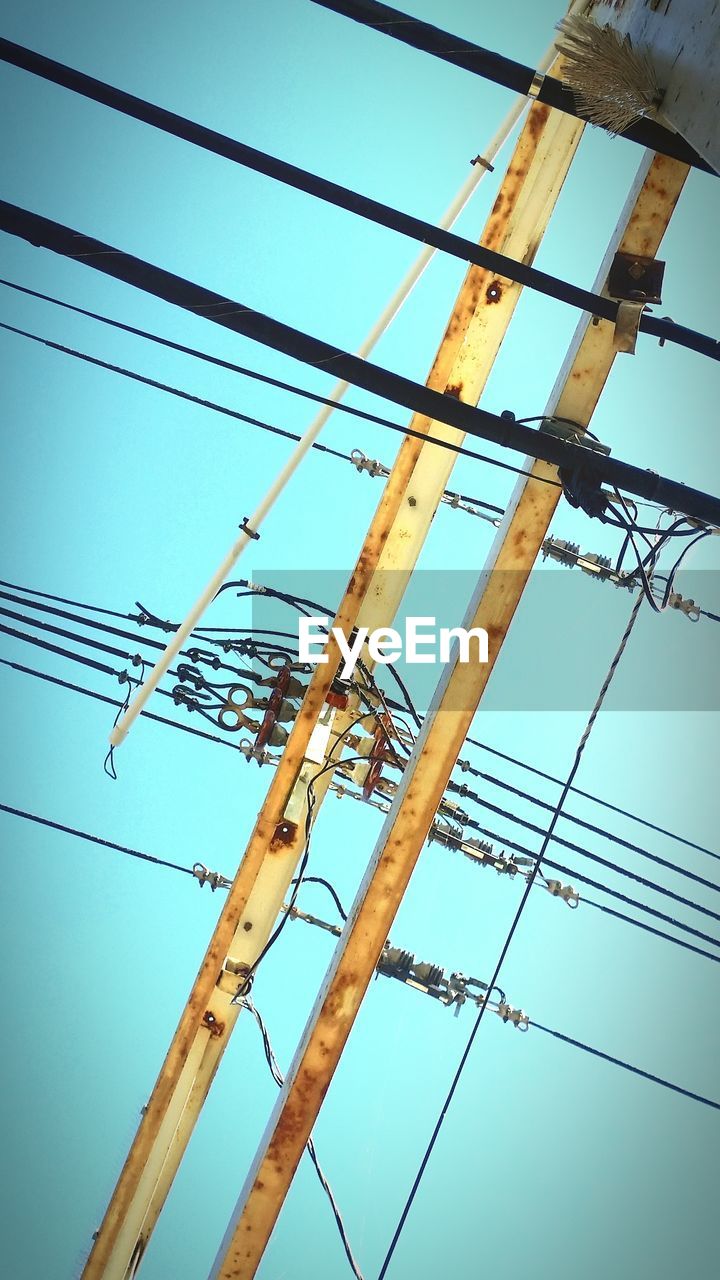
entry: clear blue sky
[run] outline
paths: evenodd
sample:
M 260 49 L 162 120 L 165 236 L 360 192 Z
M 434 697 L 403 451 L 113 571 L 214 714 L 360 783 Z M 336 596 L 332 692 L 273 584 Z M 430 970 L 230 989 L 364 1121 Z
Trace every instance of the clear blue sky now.
M 183 878 L 0 815 L 3 862 L 3 1262 L 13 1280 L 78 1276 L 219 910 L 219 897 Z M 641 1277 L 706 1279 L 713 1257 L 717 1115 L 535 1033 L 524 1036 L 487 1019 L 392 1266 L 391 1276 L 557 1280 Z M 437 221 L 511 103 L 508 94 L 298 0 L 102 4 L 4 1 L 2 34 L 386 202 Z M 2 333 L 3 436 L 1 578 L 124 611 L 140 599 L 163 616 L 181 616 L 288 454 L 288 444 Z M 5 67 L 0 67 L 2 196 L 157 263 L 347 348 L 357 347 L 416 253 L 414 244 Z M 118 783 L 102 774 L 110 708 L 2 669 L 2 801 L 170 859 L 234 872 L 269 779 L 228 751 L 144 721 L 118 755 Z M 581 906 L 577 913 L 536 892 L 502 974 L 510 1000 L 540 1020 L 705 1094 L 720 1095 L 714 965 Z M 382 978 L 373 983 L 316 1128 L 316 1142 L 367 1278 L 375 1276 L 472 1021 Z M 646 611 L 620 675 L 615 709 L 599 719 L 579 784 L 712 847 L 717 836 L 715 628 Z M 207 1273 L 275 1095 L 254 1024 L 242 1017 L 144 1264 L 145 1280 L 196 1280 Z M 619 357 L 593 426 L 617 455 L 711 491 L 720 485 L 714 422 L 718 366 L 644 338 L 635 358 Z M 520 889 L 432 846 L 425 849 L 393 930 L 394 942 L 451 970 L 489 978 Z M 317 455 L 309 458 L 243 563 L 245 573 L 332 569 L 348 573 L 380 493 L 380 482 Z M 1 275 L 326 393 L 329 379 L 44 251 L 0 236 Z M 0 318 L 297 431 L 311 420 L 308 404 L 0 289 Z M 550 707 L 562 705 L 570 652 L 586 654 L 584 700 L 593 699 L 628 614 L 628 597 L 580 578 L 569 609 L 519 613 L 494 679 L 508 687 L 538 660 Z M 590 286 L 641 156 L 636 148 L 588 130 L 537 259 L 541 267 Z M 663 312 L 704 331 L 717 331 L 717 184 L 692 173 L 661 252 L 668 262 Z M 527 415 L 542 412 L 577 319 L 568 308 L 533 295 L 523 297 L 482 404 Z M 268 958 L 254 989 L 281 1063 L 287 1065 L 331 953 L 328 936 L 293 924 Z M 346 1272 L 333 1220 L 312 1169 L 303 1161 L 260 1271 L 265 1280 L 330 1280 Z M 530 64 L 545 50 L 560 3 L 413 0 L 412 12 Z M 377 352 L 378 362 L 423 381 L 463 275 L 462 263 L 437 260 Z M 479 738 L 553 773 L 566 772 L 585 716 L 575 711 L 483 710 L 474 727 Z M 311 865 L 351 900 L 379 827 L 379 814 L 331 797 L 314 830 Z M 490 545 L 490 526 L 445 508 L 437 515 L 421 563 L 427 571 L 478 570 Z M 397 437 L 336 415 L 324 440 L 392 462 Z M 0 654 L 116 694 L 114 682 L 0 637 Z M 452 486 L 502 504 L 513 486 L 507 474 L 461 459 Z M 611 532 L 561 506 L 552 532 L 609 555 L 618 549 Z M 713 879 L 713 863 L 615 817 L 611 829 Z M 462 218 L 461 230 L 477 238 L 502 176 L 500 163 Z M 717 610 L 716 552 L 705 544 L 695 557 L 696 593 Z M 684 711 L 627 711 L 640 678 L 669 705 L 682 679 Z M 226 596 L 212 621 L 242 626 L 249 612 Z M 678 906 L 676 914 L 712 934 L 717 925 Z M 688 895 L 714 910 L 717 896 L 693 884 Z M 304 906 L 327 915 L 319 890 L 306 889 Z M 602 812 L 574 800 L 571 811 L 604 824 Z M 523 787 L 528 776 L 498 763 L 499 775 Z M 660 872 L 657 878 L 683 893 L 690 883 Z M 588 837 L 605 857 L 619 852 L 600 837 Z

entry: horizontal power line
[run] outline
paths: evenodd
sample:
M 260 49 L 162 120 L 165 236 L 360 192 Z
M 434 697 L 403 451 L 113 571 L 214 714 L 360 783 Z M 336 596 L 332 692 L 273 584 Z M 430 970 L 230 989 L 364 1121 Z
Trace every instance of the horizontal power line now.
M 580 883 L 607 894 L 614 899 L 641 911 L 713 946 L 720 948 L 720 940 L 697 929 L 651 906 L 591 878 L 577 870 L 543 857 L 543 866 L 567 876 Z M 472 828 L 485 838 L 531 859 L 536 863 L 538 856 L 536 852 L 502 834 L 473 822 Z M 683 945 L 681 940 L 677 940 L 679 944 Z M 720 960 L 720 952 L 716 959 Z
M 548 868 L 567 875 L 651 916 L 665 922 L 686 933 L 719 947 L 720 941 L 650 906 L 610 888 L 567 867 L 545 859 L 545 864 Z M 720 962 L 720 954 L 714 955 L 683 939 L 672 936 L 637 919 L 586 898 L 580 900 L 619 919 L 703 957 Z M 121 702 L 84 687 L 15 662 L 0 658 L 1 665 L 102 702 L 117 708 L 121 706 Z M 186 724 L 146 711 L 142 713 L 149 718 L 244 753 L 237 744 Z M 476 823 L 475 829 L 485 836 L 532 858 L 537 856 L 524 846 L 508 840 L 498 833 L 479 827 Z M 80 661 L 117 679 L 120 674 L 111 668 L 82 658 L 67 651 L 60 651 L 64 656 Z M 54 648 L 41 641 L 37 641 L 41 648 Z M 169 691 L 160 689 L 165 696 L 173 697 Z
M 0 580 L 0 598 L 89 627 L 94 630 L 136 642 L 156 650 L 163 647 L 161 643 L 144 636 L 41 603 L 35 596 L 135 623 L 138 628 L 142 626 L 140 619 L 134 616 L 42 592 Z M 606 829 L 570 813 L 563 812 L 561 818 L 657 864 L 710 888 L 720 890 L 714 883 Z M 553 805 L 502 779 L 474 767 L 467 761 L 457 761 L 461 770 L 550 813 Z M 495 806 L 463 784 L 452 781 L 447 786 L 451 793 L 471 801 L 540 834 L 542 829 Z M 677 842 L 687 845 L 719 861 L 720 855 L 683 837 L 650 823 L 648 825 Z M 573 789 L 592 801 L 644 824 L 644 819 L 618 808 L 589 793 Z M 553 781 L 552 777 L 512 757 L 495 752 L 514 765 L 539 774 L 548 781 Z M 555 836 L 554 841 L 582 854 L 587 852 L 583 847 Z M 218 659 L 213 665 L 215 669 L 224 669 L 240 675 L 237 668 Z M 253 628 L 241 629 L 251 636 L 271 634 L 280 636 L 281 632 L 259 632 Z M 308 605 L 329 612 L 331 607 L 307 600 Z M 196 656 L 194 650 L 185 650 L 182 655 L 194 662 Z M 468 742 L 490 752 L 494 749 L 468 738 Z M 285 594 L 284 603 L 293 604 L 294 597 Z M 151 614 L 146 614 L 151 624 L 160 624 Z M 9 614 L 17 620 L 28 620 L 18 614 Z M 214 628 L 220 635 L 227 634 L 227 629 Z M 399 711 L 402 704 L 394 704 L 391 699 L 389 704 Z M 167 630 L 173 631 L 175 624 L 166 623 Z M 76 639 L 76 633 L 59 632 Z M 12 591 L 2 591 L 2 587 L 9 587 Z M 286 633 L 289 638 L 295 638 L 292 633 Z M 220 643 L 208 639 L 207 643 Z M 270 590 L 269 595 L 278 594 Z
M 137 667 L 147 661 L 140 652 L 132 653 L 81 634 L 0 605 L 0 616 L 80 644 L 133 663 Z M 22 604 L 27 608 L 47 613 L 106 634 L 130 640 L 142 646 L 149 645 L 156 649 L 161 646 L 145 637 L 90 619 L 85 619 L 71 612 L 0 590 L 0 599 Z M 687 899 L 575 843 L 554 834 L 553 841 L 643 885 L 686 905 L 696 906 Z M 602 837 L 617 843 L 673 872 L 720 892 L 720 887 L 691 871 L 658 856 L 601 828 L 578 820 L 583 825 Z M 450 792 L 538 834 L 543 834 L 542 828 L 492 803 L 467 787 L 451 781 L 447 787 Z M 499 788 L 504 789 L 546 809 L 551 808 L 546 803 L 489 775 L 480 775 Z M 217 659 L 213 665 L 213 670 L 226 670 L 242 679 L 245 675 L 238 669 Z M 33 644 L 33 638 L 14 630 L 13 636 Z M 699 906 L 698 910 L 719 919 L 718 914 Z M 195 656 L 192 650 L 183 652 L 193 662 Z M 54 648 L 64 657 L 70 652 Z M 180 672 L 170 672 L 175 678 L 180 678 Z M 467 825 L 478 825 L 472 818 Z M 570 821 L 574 821 L 572 815 L 566 815 Z
M 566 821 L 607 839 L 624 848 L 671 870 L 680 871 L 683 875 L 720 891 L 720 886 L 708 881 L 688 869 L 681 868 L 638 844 L 573 814 L 564 813 L 560 816 Z M 552 806 L 547 802 L 501 779 L 472 767 L 467 771 L 512 795 L 516 796 L 548 812 L 552 812 Z M 449 790 L 461 797 L 467 795 L 478 804 L 484 804 L 483 798 L 466 787 L 453 782 L 449 786 Z M 707 850 L 708 855 L 720 861 L 720 855 Z
M 97 691 L 17 662 L 0 657 L 0 666 L 10 669 L 64 689 L 90 698 L 117 709 L 121 708 L 124 704 L 120 699 L 114 699 Z M 237 743 L 179 721 L 145 710 L 141 713 L 146 718 L 223 746 L 244 755 Z M 108 669 L 107 674 L 114 675 L 117 679 L 118 673 Z
M 101 837 L 94 835 L 0 802 L 0 810 L 6 813 L 61 832 L 94 844 L 152 864 L 194 876 L 194 872 L 192 868 L 148 854 Z
M 720 1110 L 720 1102 L 698 1094 L 627 1062 L 558 1031 L 531 1020 L 528 1025 L 541 1031 L 564 1043 L 572 1046 L 672 1091 L 704 1105 Z
M 197 879 L 194 869 L 138 850 L 15 807 L 0 801 L 0 811 L 41 826 L 148 863 L 189 875 Z M 531 1019 L 529 1025 L 575 1047 L 579 1048 L 692 1099 L 720 1109 L 720 1104 L 674 1084 L 572 1038 Z M 306 877 L 302 883 L 320 883 L 331 893 L 341 915 L 345 920 L 345 914 L 333 886 L 321 877 Z
M 576 484 L 580 478 L 594 489 L 605 482 L 634 496 L 644 498 L 714 526 L 720 524 L 720 500 L 651 471 L 624 462 L 465 403 L 445 393 L 437 392 L 316 338 L 242 304 L 67 227 L 4 201 L 0 201 L 0 229 L 134 286 L 183 309 L 308 364 L 336 374 L 342 379 L 435 421 L 443 422 L 461 431 L 568 470 Z
M 707 959 L 720 963 L 720 954 L 710 952 L 684 939 L 678 938 L 646 922 L 617 910 L 604 903 L 588 898 L 584 893 L 580 899 L 583 904 L 639 929 Z
M 576 843 L 553 834 L 552 842 L 579 854 L 615 872 L 687 906 L 691 906 L 720 922 L 720 913 L 701 906 L 666 888 Z M 545 835 L 542 827 L 494 804 L 473 792 L 463 792 L 474 804 L 523 828 L 539 835 Z M 720 885 L 687 869 L 679 867 L 675 864 L 637 846 L 630 846 L 633 851 L 671 871 L 682 875 L 715 892 L 720 892 Z M 449 789 L 455 795 L 458 791 L 457 784 L 452 784 Z M 599 830 L 598 834 L 608 837 L 609 833 Z M 473 819 L 467 825 L 472 827 Z
M 670 924 L 704 940 L 720 946 L 716 940 L 701 932 L 683 924 L 669 916 L 633 899 L 619 893 L 571 869 L 555 863 L 547 863 L 551 868 L 574 877 L 582 883 L 588 884 L 603 891 L 636 908 L 645 911 Z M 646 887 L 671 897 L 690 907 L 710 915 L 714 914 L 701 906 L 670 891 L 629 871 L 591 853 L 590 851 L 561 840 L 560 843 L 566 843 L 573 849 L 624 875 L 628 875 Z M 3 626 L 0 630 L 5 631 L 17 638 L 39 646 L 75 661 L 81 662 L 88 666 L 118 678 L 124 674 L 127 679 L 127 673 L 119 673 L 104 665 L 84 658 L 82 656 L 14 630 Z M 520 852 L 534 857 L 531 850 L 481 826 L 476 820 L 472 819 L 469 824 L 482 834 L 499 841 Z M 516 821 L 513 815 L 501 810 L 488 803 L 485 807 L 500 813 L 512 821 Z M 100 648 L 122 657 L 129 657 L 123 651 L 119 651 L 107 646 L 99 645 Z M 83 639 L 74 633 L 57 629 L 60 635 L 76 640 Z M 668 940 L 680 943 L 680 939 L 675 939 L 657 930 L 648 930 Z M 49 609 L 53 613 L 60 613 L 64 616 L 83 623 L 84 619 L 78 619 L 73 615 L 68 615 L 64 611 Z M 112 633 L 117 633 L 117 629 L 109 627 L 104 624 L 94 624 L 102 630 L 106 629 Z M 48 608 L 48 606 L 36 605 L 31 599 L 25 602 L 31 607 Z M 630 918 L 616 912 L 612 913 L 621 919 L 634 923 Z M 672 870 L 680 871 L 683 870 L 671 864 L 666 864 Z M 692 947 L 688 949 L 694 950 L 700 954 L 708 955 L 698 948 Z M 21 615 L 10 615 L 22 621 L 27 620 Z M 130 639 L 136 639 L 136 637 L 128 633 L 118 633 L 126 635 Z M 42 623 L 34 619 L 29 620 L 42 627 Z M 474 793 L 470 793 L 469 799 L 476 800 Z M 611 833 L 599 832 L 612 839 Z M 524 823 L 522 819 L 517 819 L 523 825 L 533 825 Z M 164 690 L 167 696 L 173 696 Z M 176 723 L 169 720 L 168 723 Z M 502 785 L 498 779 L 498 785 Z M 213 735 L 203 735 L 207 737 Z M 633 846 L 638 850 L 638 846 Z M 601 904 L 591 904 L 597 906 Z
M 687 847 L 706 854 L 715 859 L 720 857 L 718 853 L 699 843 L 691 840 L 649 820 L 578 787 L 572 786 L 571 792 L 661 835 L 683 844 Z M 514 765 L 554 785 L 563 786 L 561 779 L 500 750 L 469 736 L 467 743 L 485 752 Z M 458 767 L 464 770 L 464 762 L 458 762 Z M 476 773 L 470 766 L 469 772 Z M 562 814 L 566 819 L 570 815 Z

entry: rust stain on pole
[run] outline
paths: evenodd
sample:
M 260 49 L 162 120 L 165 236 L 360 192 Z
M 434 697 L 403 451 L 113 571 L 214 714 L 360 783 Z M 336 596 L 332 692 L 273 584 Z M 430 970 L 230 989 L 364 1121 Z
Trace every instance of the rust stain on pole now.
M 519 481 L 464 624 L 488 630 L 490 660 L 486 666 L 454 664 L 444 674 L 350 914 L 347 925 L 287 1076 L 266 1136 L 261 1142 L 212 1273 L 212 1280 L 251 1280 L 257 1269 L 399 906 L 434 816 L 561 496 L 559 489 L 523 476 Z M 664 157 L 645 158 L 608 256 L 618 250 L 655 254 L 687 175 L 687 167 Z M 547 414 L 566 414 L 587 427 L 614 358 L 612 325 L 594 326 L 586 315 L 581 321 L 547 409 Z M 557 479 L 557 471 L 543 462 L 527 459 L 532 478 Z M 603 286 L 609 264 L 607 255 L 598 278 Z

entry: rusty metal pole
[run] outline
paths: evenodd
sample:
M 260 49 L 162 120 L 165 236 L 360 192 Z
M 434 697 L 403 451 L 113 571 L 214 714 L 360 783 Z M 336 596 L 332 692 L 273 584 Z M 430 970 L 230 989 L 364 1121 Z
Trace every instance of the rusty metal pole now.
M 446 668 L 374 852 L 267 1129 L 247 1177 L 211 1276 L 211 1280 L 249 1280 L 254 1277 L 410 878 L 557 505 L 561 490 L 536 480 L 558 478 L 552 466 L 529 458 L 525 466 L 532 476 L 520 478 L 465 617 L 464 626 L 484 628 L 490 637 L 488 665 L 459 664 L 456 659 Z M 688 172 L 686 165 L 647 153 L 599 273 L 598 288 L 603 288 L 615 250 L 651 256 L 655 254 Z M 581 320 L 548 405 L 547 414 L 565 416 L 587 427 L 616 354 L 613 326 L 604 321 L 595 326 L 586 314 Z
M 329 664 L 317 668 L 278 768 L 83 1273 L 83 1280 L 128 1280 L 147 1244 L 240 1011 L 231 1001 L 245 970 L 256 960 L 268 938 L 303 851 L 308 782 L 321 767 L 306 761 L 308 745 L 339 663 L 336 645 L 331 645 Z M 438 506 L 455 459 L 453 452 L 406 436 L 367 536 L 335 623 L 348 635 L 355 624 L 376 628 L 391 623 Z M 531 108 L 482 238 L 482 244 L 528 263 L 533 259 L 581 136 L 583 124 L 537 103 Z M 474 265 L 468 272 L 427 382 L 432 389 L 451 392 L 467 403 L 477 403 L 523 287 Z M 415 416 L 412 428 L 460 444 L 465 436 L 452 427 Z M 314 782 L 318 808 L 333 776 L 329 770 Z M 335 734 L 341 734 L 353 717 L 336 717 Z

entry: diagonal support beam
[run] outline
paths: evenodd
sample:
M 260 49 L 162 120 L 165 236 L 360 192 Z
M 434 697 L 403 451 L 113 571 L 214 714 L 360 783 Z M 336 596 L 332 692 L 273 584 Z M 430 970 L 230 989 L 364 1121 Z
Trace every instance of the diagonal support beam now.
M 489 664 L 459 664 L 456 658 L 446 668 L 390 811 L 265 1134 L 249 1172 L 212 1272 L 210 1280 L 249 1280 L 254 1277 L 335 1070 L 337 1066 L 455 762 L 467 734 L 559 500 L 559 490 L 523 477 L 517 486 L 464 620 L 464 626 L 485 628 L 489 638 Z M 603 288 L 615 250 L 654 256 L 688 173 L 686 165 L 647 153 L 599 273 L 598 286 Z M 567 416 L 587 427 L 615 357 L 612 326 L 603 321 L 595 327 L 588 315 L 581 320 L 546 410 L 549 415 Z M 552 479 L 555 469 L 530 457 L 527 464 L 532 476 Z
M 231 1002 L 244 968 L 253 964 L 268 940 L 304 848 L 308 781 L 315 776 L 316 813 L 331 782 L 331 770 L 317 777 L 321 765 L 306 762 L 308 744 L 339 661 L 334 649 L 327 666 L 318 667 L 287 745 L 196 982 L 83 1273 L 83 1280 L 130 1280 L 130 1260 L 143 1255 L 240 1011 Z M 358 560 L 336 622 L 348 633 L 356 623 L 373 629 L 391 623 L 438 506 L 456 455 L 443 447 L 406 436 Z M 543 106 L 532 106 L 480 243 L 529 264 L 533 259 L 576 150 L 584 126 Z M 428 387 L 469 404 L 477 404 L 523 287 L 476 264 L 469 269 L 428 379 Z M 457 444 L 466 437 L 458 429 L 416 413 L 411 428 Z M 358 714 L 337 715 L 330 747 Z M 187 1068 L 200 1035 L 205 1045 L 193 1071 Z M 208 1014 L 215 1033 L 207 1034 Z

